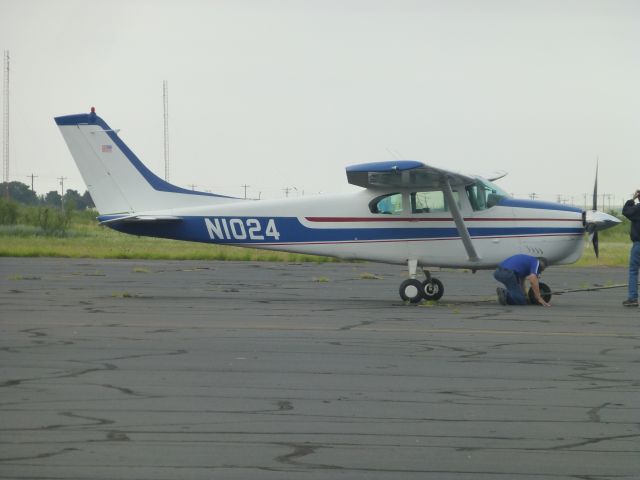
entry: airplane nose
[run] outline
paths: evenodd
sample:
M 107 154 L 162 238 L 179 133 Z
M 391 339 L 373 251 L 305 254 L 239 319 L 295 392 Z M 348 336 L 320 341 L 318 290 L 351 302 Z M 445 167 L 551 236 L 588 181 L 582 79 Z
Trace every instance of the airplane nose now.
M 606 229 L 611 228 L 621 223 L 621 220 L 614 216 L 600 211 L 594 210 L 586 211 L 586 230 L 591 233 L 597 231 L 601 231 Z

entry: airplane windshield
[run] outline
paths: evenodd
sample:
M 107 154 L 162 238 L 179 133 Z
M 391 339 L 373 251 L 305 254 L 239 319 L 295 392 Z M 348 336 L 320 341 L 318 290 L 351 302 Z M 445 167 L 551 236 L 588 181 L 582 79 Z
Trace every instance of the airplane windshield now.
M 477 178 L 476 183 L 465 187 L 471 206 L 474 211 L 489 209 L 497 205 L 500 199 L 510 197 L 506 192 L 496 185 L 484 179 Z

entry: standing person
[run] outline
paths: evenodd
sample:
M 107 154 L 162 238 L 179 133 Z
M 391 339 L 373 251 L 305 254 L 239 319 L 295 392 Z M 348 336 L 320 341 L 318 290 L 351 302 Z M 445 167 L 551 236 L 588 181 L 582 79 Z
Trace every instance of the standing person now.
M 638 273 L 640 265 L 640 204 L 636 203 L 636 200 L 640 200 L 640 190 L 637 190 L 632 199 L 627 201 L 624 206 L 622 211 L 623 215 L 631 221 L 630 236 L 632 243 L 630 254 L 629 263 L 628 298 L 623 302 L 623 306 L 638 307 Z
M 542 305 L 547 307 L 550 306 L 541 296 L 539 285 L 539 276 L 547 265 L 547 260 L 542 257 L 535 257 L 524 254 L 517 254 L 506 259 L 500 263 L 494 274 L 494 278 L 505 285 L 506 289 L 499 287 L 497 289 L 498 300 L 501 305 L 523 305 L 527 304 L 527 298 L 525 294 L 525 280 L 528 280 L 535 295 L 536 300 Z

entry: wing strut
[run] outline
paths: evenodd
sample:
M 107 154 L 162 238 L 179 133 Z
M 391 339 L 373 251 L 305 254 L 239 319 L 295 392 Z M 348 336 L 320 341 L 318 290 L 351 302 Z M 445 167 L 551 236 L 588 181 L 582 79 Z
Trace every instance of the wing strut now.
M 469 233 L 456 201 L 453 196 L 449 178 L 445 176 L 444 181 L 444 189 L 443 189 L 445 197 L 449 205 L 456 227 L 461 238 L 469 259 L 471 261 L 479 261 L 479 258 L 473 244 Z

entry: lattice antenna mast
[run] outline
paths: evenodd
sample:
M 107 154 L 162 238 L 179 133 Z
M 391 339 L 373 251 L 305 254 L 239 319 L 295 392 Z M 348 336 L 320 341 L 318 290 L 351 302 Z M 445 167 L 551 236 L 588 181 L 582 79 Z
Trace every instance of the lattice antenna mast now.
M 5 49 L 4 54 L 3 85 L 3 148 L 2 152 L 3 166 L 3 182 L 9 182 L 9 117 L 10 119 L 9 100 L 10 96 L 9 85 L 10 60 L 9 51 Z
M 168 115 L 168 81 L 164 79 L 163 84 L 163 99 L 164 121 L 164 152 L 165 174 L 165 180 L 169 181 L 169 176 L 170 171 L 169 166 L 169 138 Z

